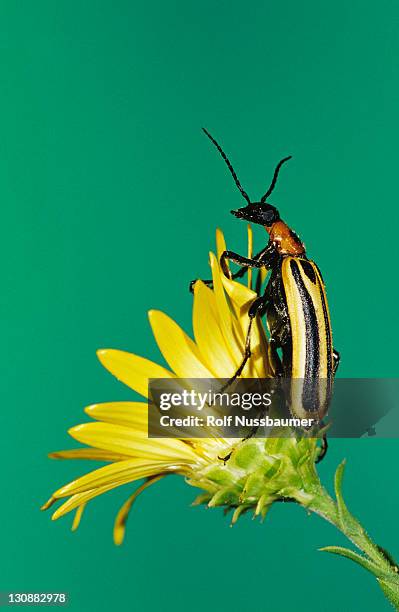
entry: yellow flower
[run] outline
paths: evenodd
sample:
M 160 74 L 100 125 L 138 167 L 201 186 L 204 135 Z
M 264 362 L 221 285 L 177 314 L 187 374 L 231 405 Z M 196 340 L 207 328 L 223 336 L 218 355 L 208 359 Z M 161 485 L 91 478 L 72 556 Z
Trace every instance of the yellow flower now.
M 218 458 L 228 455 L 235 440 L 212 437 L 197 439 L 148 438 L 148 402 L 114 402 L 88 406 L 85 411 L 95 422 L 84 423 L 69 430 L 70 436 L 89 447 L 50 453 L 53 459 L 91 459 L 109 463 L 105 466 L 88 473 L 55 491 L 43 509 L 47 509 L 59 500 L 67 498 L 51 517 L 56 519 L 76 509 L 73 529 L 77 528 L 86 503 L 97 496 L 121 485 L 145 478 L 145 483 L 138 487 L 121 508 L 115 521 L 114 540 L 119 545 L 123 540 L 125 522 L 133 502 L 143 490 L 171 472 L 185 477 L 190 484 L 204 488 L 206 492 L 198 501 L 205 501 L 211 505 L 228 504 L 238 508 L 242 506 L 241 501 L 233 500 L 231 491 L 227 494 L 221 482 L 232 482 L 235 489 L 235 480 L 242 477 L 242 467 L 233 461 L 228 467 Z M 213 290 L 200 281 L 194 285 L 193 320 L 194 341 L 167 315 L 158 311 L 150 311 L 149 319 L 158 346 L 169 367 L 165 368 L 137 355 L 114 349 L 102 349 L 97 352 L 100 361 L 116 378 L 147 399 L 149 378 L 230 378 L 242 361 L 248 322 L 247 311 L 256 294 L 249 287 L 226 278 L 219 266 L 220 255 L 226 247 L 222 233 L 217 231 L 217 257 L 210 252 L 210 263 L 213 281 Z M 243 377 L 258 378 L 268 377 L 272 374 L 267 357 L 267 339 L 261 323 L 257 320 L 254 325 L 251 340 L 252 355 L 243 372 Z M 259 442 L 250 441 L 252 453 Z M 267 470 L 271 468 L 272 461 L 267 460 Z M 252 235 L 249 229 L 249 244 L 252 245 Z M 244 504 L 239 512 L 246 509 L 248 504 Z
M 194 503 L 234 509 L 232 525 L 243 512 L 251 509 L 263 518 L 274 501 L 295 501 L 333 524 L 346 535 L 362 554 L 340 546 L 331 546 L 321 549 L 349 558 L 368 570 L 375 576 L 388 600 L 399 610 L 399 569 L 389 553 L 372 542 L 362 526 L 347 509 L 342 494 L 343 462 L 337 469 L 335 480 L 336 502 L 331 498 L 320 482 L 315 466 L 320 451 L 316 439 L 304 437 L 231 439 L 217 438 L 211 430 L 210 437 L 196 439 L 148 438 L 148 402 L 117 402 L 91 405 L 85 411 L 95 421 L 73 427 L 69 432 L 71 436 L 88 447 L 51 453 L 51 457 L 61 459 L 90 459 L 109 463 L 57 489 L 41 509 L 47 509 L 60 499 L 67 498 L 51 517 L 56 519 L 75 509 L 72 530 L 79 525 L 86 503 L 97 496 L 121 485 L 144 479 L 121 507 L 115 519 L 114 542 L 120 545 L 124 538 L 126 521 L 132 505 L 139 494 L 168 474 L 178 474 L 186 478 L 187 483 L 203 490 Z M 248 308 L 257 294 L 251 290 L 251 272 L 248 276 L 248 286 L 227 279 L 221 271 L 218 263 L 225 246 L 223 235 L 217 231 L 217 258 L 210 253 L 213 286 L 212 290 L 200 281 L 196 283 L 194 291 L 193 318 L 194 341 L 168 316 L 158 311 L 150 311 L 149 316 L 153 332 L 160 350 L 169 366 L 169 370 L 139 356 L 117 350 L 99 350 L 98 356 L 102 364 L 121 381 L 148 400 L 148 379 L 171 378 L 194 379 L 231 378 L 242 361 L 248 324 Z M 251 338 L 251 357 L 242 373 L 245 378 L 262 378 L 273 376 L 268 360 L 267 340 L 261 322 L 255 319 Z M 248 230 L 248 257 L 252 251 L 252 232 Z

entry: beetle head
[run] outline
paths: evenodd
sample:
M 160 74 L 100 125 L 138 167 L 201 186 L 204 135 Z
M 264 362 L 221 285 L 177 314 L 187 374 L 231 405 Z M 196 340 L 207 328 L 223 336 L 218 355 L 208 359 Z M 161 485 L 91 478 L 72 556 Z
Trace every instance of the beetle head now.
M 204 132 L 217 149 L 224 160 L 232 176 L 235 183 L 241 194 L 248 204 L 244 207 L 230 212 L 238 218 L 267 227 L 271 227 L 274 223 L 280 219 L 278 210 L 273 206 L 267 203 L 267 199 L 273 191 L 276 184 L 279 172 L 282 165 L 292 157 L 290 156 L 283 158 L 277 165 L 275 169 L 271 184 L 266 192 L 262 197 L 259 202 L 252 202 L 246 191 L 244 190 L 230 161 L 225 153 L 219 144 L 207 130 L 203 128 Z
M 251 203 L 244 207 L 237 210 L 232 210 L 231 213 L 238 218 L 267 227 L 271 226 L 280 219 L 279 211 L 272 205 L 260 202 L 254 202 L 256 203 Z

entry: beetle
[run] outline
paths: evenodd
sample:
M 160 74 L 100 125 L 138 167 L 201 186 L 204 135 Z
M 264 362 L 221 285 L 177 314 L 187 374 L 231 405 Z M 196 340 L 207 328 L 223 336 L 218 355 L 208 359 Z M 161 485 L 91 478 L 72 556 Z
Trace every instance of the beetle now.
M 249 319 L 242 362 L 224 387 L 229 386 L 242 372 L 251 355 L 251 330 L 254 319 L 265 315 L 270 336 L 269 343 L 269 358 L 274 367 L 276 377 L 299 380 L 298 384 L 292 386 L 289 407 L 292 414 L 303 419 L 313 413 L 322 418 L 326 413 L 331 396 L 332 384 L 340 359 L 339 353 L 333 348 L 331 323 L 324 281 L 317 264 L 307 257 L 304 243 L 281 217 L 277 208 L 267 201 L 275 187 L 281 167 L 292 157 L 285 157 L 277 164 L 270 186 L 260 200 L 253 202 L 243 188 L 229 159 L 219 144 L 207 130 L 202 129 L 217 149 L 225 162 L 239 191 L 246 202 L 245 207 L 230 211 L 236 218 L 263 226 L 269 237 L 267 245 L 251 259 L 229 250 L 223 251 L 220 261 L 223 272 L 229 278 L 239 278 L 250 268 L 267 268 L 271 273 L 264 291 L 259 293 L 250 306 L 248 313 Z M 228 261 L 238 264 L 241 270 L 232 275 L 227 265 Z M 191 291 L 196 280 L 190 284 Z

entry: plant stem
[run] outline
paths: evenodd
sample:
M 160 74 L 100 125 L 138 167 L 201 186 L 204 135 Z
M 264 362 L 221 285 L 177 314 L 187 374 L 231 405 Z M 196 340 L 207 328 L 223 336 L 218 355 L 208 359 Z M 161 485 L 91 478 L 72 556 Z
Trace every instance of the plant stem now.
M 334 525 L 352 542 L 361 553 L 342 547 L 332 546 L 326 547 L 321 550 L 349 558 L 363 567 L 375 576 L 385 596 L 395 609 L 399 611 L 399 568 L 388 552 L 375 544 L 370 538 L 360 523 L 348 510 L 342 496 L 342 480 L 345 462 L 338 467 L 335 477 L 335 485 L 336 501 L 331 497 L 321 484 L 317 474 L 307 492 L 311 493 L 312 501 L 306 507 Z

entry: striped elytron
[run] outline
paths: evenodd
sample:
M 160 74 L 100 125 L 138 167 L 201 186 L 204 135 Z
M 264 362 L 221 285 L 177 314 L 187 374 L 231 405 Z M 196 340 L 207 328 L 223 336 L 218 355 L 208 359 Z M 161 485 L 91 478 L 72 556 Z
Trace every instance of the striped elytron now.
M 298 381 L 292 387 L 289 407 L 294 416 L 305 417 L 311 412 L 322 418 L 327 411 L 333 378 L 339 363 L 339 353 L 333 349 L 330 317 L 323 279 L 317 265 L 306 257 L 305 247 L 301 240 L 280 217 L 278 210 L 266 201 L 275 187 L 280 169 L 283 163 L 289 160 L 290 156 L 283 159 L 277 165 L 270 187 L 258 202 L 252 202 L 242 186 L 228 158 L 220 146 L 208 131 L 203 130 L 216 147 L 227 165 L 238 189 L 247 203 L 245 207 L 231 211 L 236 217 L 263 226 L 269 236 L 268 245 L 252 258 L 242 256 L 232 251 L 223 252 L 221 258 L 222 269 L 229 278 L 242 277 L 249 268 L 266 268 L 272 272 L 263 294 L 261 290 L 261 282 L 256 283 L 258 296 L 251 305 L 248 313 L 249 319 L 245 348 L 242 362 L 228 384 L 234 381 L 242 372 L 251 354 L 251 327 L 255 317 L 265 315 L 270 334 L 269 355 L 276 376 Z M 240 265 L 240 270 L 232 276 L 227 265 L 228 260 Z

